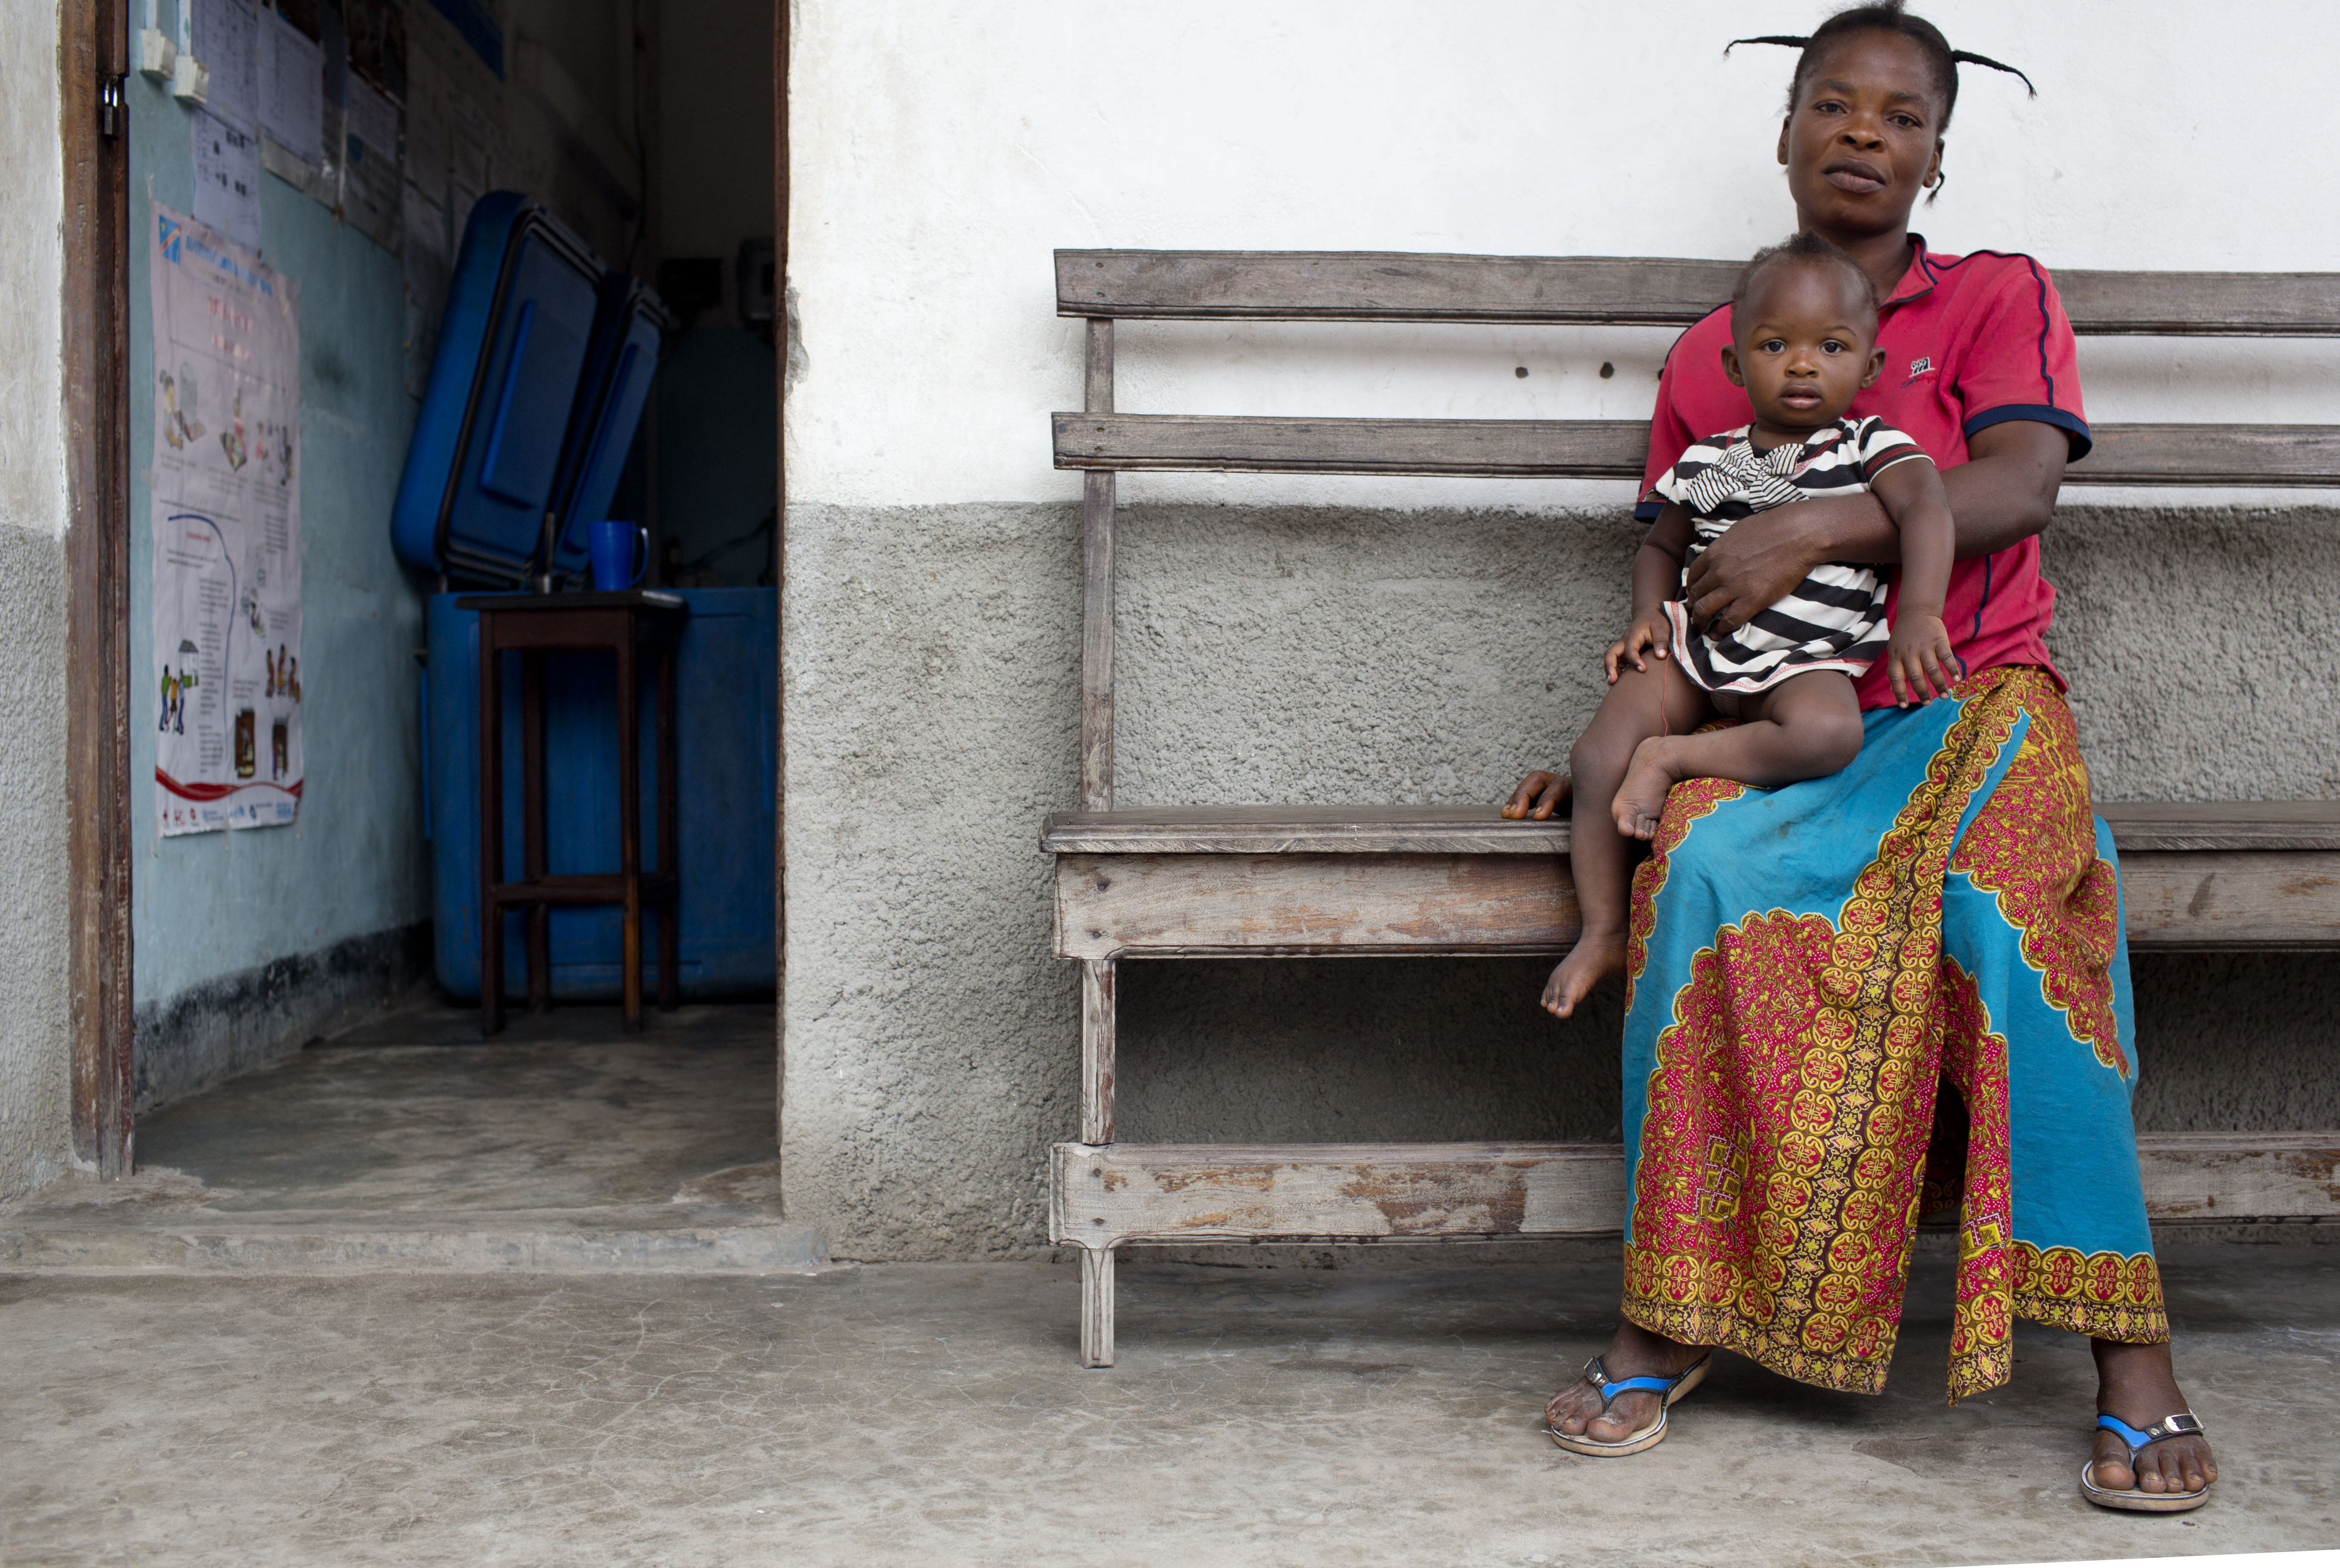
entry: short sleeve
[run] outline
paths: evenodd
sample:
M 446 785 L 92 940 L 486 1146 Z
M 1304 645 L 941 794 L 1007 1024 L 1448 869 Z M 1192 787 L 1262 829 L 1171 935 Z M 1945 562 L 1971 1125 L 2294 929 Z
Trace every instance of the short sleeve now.
M 1874 416 L 1861 421 L 1855 436 L 1854 459 L 1862 483 L 1873 483 L 1879 473 L 1901 461 L 1922 458 L 1931 461 L 1930 456 L 1912 437 Z
M 1955 384 L 1963 433 L 1968 437 L 1998 423 L 2029 420 L 2056 426 L 2067 432 L 2071 461 L 2084 457 L 2093 445 L 2082 404 L 2076 342 L 2070 323 L 2048 271 L 2028 256 L 2009 255 L 1976 318 L 1957 370 Z
M 1651 500 L 1657 507 L 1667 501 L 1687 506 L 1687 482 L 1680 472 L 1680 464 L 1669 467 L 1645 491 L 1645 498 Z
M 1681 501 L 1679 495 L 1661 491 L 1661 483 L 1671 478 L 1673 466 L 1701 432 L 1692 430 L 1676 401 L 1679 350 L 1691 334 L 1686 332 L 1670 352 L 1660 379 L 1658 395 L 1652 417 L 1642 496 L 1634 511 L 1638 520 L 1654 521 L 1667 500 Z

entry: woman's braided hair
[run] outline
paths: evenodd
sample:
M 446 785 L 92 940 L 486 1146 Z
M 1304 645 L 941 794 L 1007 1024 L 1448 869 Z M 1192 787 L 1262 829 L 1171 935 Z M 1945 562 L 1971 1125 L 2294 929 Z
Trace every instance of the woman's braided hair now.
M 1724 48 L 1726 55 L 1740 44 L 1759 44 L 1794 47 L 1801 52 L 1789 91 L 1788 112 L 1792 114 L 1807 78 L 1819 58 L 1814 46 L 1857 33 L 1879 31 L 1890 33 L 1916 43 L 1929 59 L 1942 102 L 1941 128 L 1947 128 L 1956 104 L 1958 89 L 1958 65 L 1974 63 L 2022 79 L 2030 96 L 2037 97 L 2037 90 L 2027 74 L 2016 67 L 1971 52 L 1953 49 L 1938 28 L 1923 18 L 1907 14 L 1902 0 L 1884 0 L 1845 9 L 1831 15 L 1810 35 L 1766 35 L 1737 39 Z

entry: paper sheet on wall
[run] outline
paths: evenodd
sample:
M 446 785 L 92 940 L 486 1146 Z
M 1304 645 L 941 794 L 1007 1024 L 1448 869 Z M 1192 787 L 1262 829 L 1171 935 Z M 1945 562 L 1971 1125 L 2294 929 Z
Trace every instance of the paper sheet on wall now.
M 399 250 L 399 232 L 402 223 L 399 105 L 352 73 L 346 79 L 346 120 L 342 203 L 344 219 L 386 249 Z
M 259 182 L 261 171 L 260 147 L 256 135 L 202 109 L 190 115 L 193 165 L 194 215 L 197 221 L 225 235 L 238 245 L 255 251 L 261 246 Z
M 192 37 L 194 57 L 208 69 L 209 77 L 205 108 L 215 116 L 246 134 L 253 132 L 257 97 L 257 16 L 253 0 L 193 0 Z
M 321 45 L 273 10 L 260 17 L 257 116 L 260 132 L 313 170 L 322 162 L 322 53 Z
M 295 284 L 213 229 L 154 203 L 149 231 L 154 375 L 153 668 L 143 676 L 156 695 L 155 800 L 162 835 L 292 822 L 302 792 L 299 352 Z

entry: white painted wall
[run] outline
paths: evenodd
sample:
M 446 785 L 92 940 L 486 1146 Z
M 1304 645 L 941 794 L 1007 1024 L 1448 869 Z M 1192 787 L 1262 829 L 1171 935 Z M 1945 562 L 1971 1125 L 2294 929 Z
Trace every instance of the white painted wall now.
M 60 284 L 63 174 L 57 88 L 57 16 L 55 5 L 0 5 L 0 839 L 8 849 L 0 858 L 0 1203 L 59 1175 L 70 1149 L 65 757 L 64 537 L 67 519 L 62 402 Z
M 791 396 L 788 429 L 790 501 L 864 504 L 1071 499 L 1078 480 L 1050 469 L 1046 412 L 1079 406 L 1075 325 L 1054 318 L 1049 253 L 1056 246 L 1411 250 L 1738 257 L 1788 233 L 1793 218 L 1771 152 L 1793 55 L 1776 47 L 1720 51 L 1739 33 L 1804 31 L 1837 6 L 1817 0 L 1484 1 L 1440 8 L 1387 0 L 1195 0 L 1175 6 L 1120 1 L 797 0 L 793 55 L 791 263 L 809 373 Z M 1920 5 L 1954 43 L 2028 69 L 2041 96 L 1994 71 L 1966 67 L 1940 203 L 1919 221 L 1936 247 L 2030 250 L 2055 267 L 2322 269 L 2340 254 L 2340 139 L 2281 129 L 2313 121 L 2340 70 L 2340 31 L 2317 0 L 2265 0 L 2230 28 L 2169 0 L 1935 0 Z M 1125 411 L 1560 418 L 1644 415 L 1669 332 L 1180 325 L 1122 327 L 1120 405 Z M 2081 351 L 2092 417 L 2340 420 L 2340 352 L 2317 346 L 2096 342 Z M 1125 500 L 1185 498 L 1357 505 L 1534 504 L 1624 498 L 1626 485 L 1144 475 L 1123 480 Z

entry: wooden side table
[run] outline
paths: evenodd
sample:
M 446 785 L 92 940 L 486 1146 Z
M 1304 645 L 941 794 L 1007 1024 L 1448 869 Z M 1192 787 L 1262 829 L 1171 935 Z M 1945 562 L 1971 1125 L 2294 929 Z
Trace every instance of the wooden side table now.
M 502 913 L 525 908 L 529 1001 L 532 1013 L 550 1007 L 550 909 L 552 905 L 620 904 L 623 907 L 622 1013 L 629 1032 L 641 1028 L 643 980 L 642 912 L 645 905 L 659 910 L 660 1009 L 678 1006 L 679 958 L 675 652 L 689 605 L 675 594 L 637 590 L 620 592 L 472 595 L 457 600 L 457 608 L 479 612 L 481 980 L 482 1037 L 497 1034 L 504 1025 Z M 547 864 L 544 753 L 544 653 L 552 650 L 603 650 L 615 654 L 617 672 L 620 869 L 615 873 L 552 875 Z M 521 653 L 523 868 L 520 880 L 504 880 L 501 652 Z M 642 869 L 639 665 L 645 651 L 657 657 L 657 872 Z

